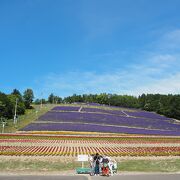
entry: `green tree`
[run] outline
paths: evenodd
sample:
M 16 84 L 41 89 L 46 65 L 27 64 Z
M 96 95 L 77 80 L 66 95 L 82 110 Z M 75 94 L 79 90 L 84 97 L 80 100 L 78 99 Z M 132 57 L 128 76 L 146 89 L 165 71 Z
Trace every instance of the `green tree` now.
M 14 89 L 10 95 L 8 95 L 8 97 L 13 104 L 15 105 L 16 101 L 16 98 L 18 102 L 17 105 L 17 114 L 20 114 L 18 115 L 26 113 L 25 112 L 25 107 L 26 109 L 25 105 L 22 95 L 19 90 L 15 89 Z
M 15 89 L 14 88 L 11 94 L 15 95 L 19 97 L 23 97 L 22 96 L 19 90 Z
M 48 102 L 52 104 L 54 103 L 54 95 L 55 94 L 51 93 L 48 98 Z
M 25 104 L 21 96 L 20 98 L 18 95 L 10 94 L 11 95 L 7 95 L 7 96 L 9 100 L 13 106 L 13 114 L 15 110 L 15 109 L 16 99 L 17 101 L 17 114 L 20 115 L 25 113 Z
M 24 91 L 23 100 L 24 98 L 25 107 L 28 109 L 33 108 L 31 107 L 31 103 L 32 103 L 34 98 L 34 94 L 32 89 L 28 89 Z
M 42 98 L 44 99 L 37 99 L 34 101 L 35 102 L 33 103 L 38 105 L 42 103 L 42 104 L 46 104 L 47 103 L 46 99 Z
M 11 102 L 8 98 L 6 94 L 0 92 L 0 117 L 3 117 L 8 118 L 8 119 L 13 117 L 13 104 Z
M 58 104 L 62 103 L 62 98 L 58 96 L 54 96 L 54 100 L 56 104 Z

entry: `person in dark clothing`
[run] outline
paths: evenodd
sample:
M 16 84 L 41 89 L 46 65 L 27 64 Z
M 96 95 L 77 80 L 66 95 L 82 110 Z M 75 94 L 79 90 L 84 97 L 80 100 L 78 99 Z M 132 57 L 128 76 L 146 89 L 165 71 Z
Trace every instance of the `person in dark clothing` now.
M 95 172 L 94 170 L 95 175 L 99 175 L 99 165 L 100 157 L 98 153 L 96 153 L 96 155 L 94 157 L 94 162 Z

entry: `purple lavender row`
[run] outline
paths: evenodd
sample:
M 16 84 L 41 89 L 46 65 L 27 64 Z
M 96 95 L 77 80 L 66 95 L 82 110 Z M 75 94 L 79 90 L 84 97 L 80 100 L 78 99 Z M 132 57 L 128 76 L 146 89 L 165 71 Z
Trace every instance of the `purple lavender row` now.
M 129 111 L 124 111 L 125 113 L 131 116 L 138 117 L 143 117 L 153 119 L 169 120 L 171 120 L 171 119 L 164 116 L 162 116 L 153 112 L 141 111 L 133 111 L 135 112 Z
M 103 104 L 95 103 L 86 103 L 86 105 L 91 106 L 99 106 L 111 108 L 124 108 L 122 107 L 116 106 L 112 106 Z M 128 107 L 128 109 L 129 109 L 129 108 Z
M 76 106 L 57 106 L 52 109 L 50 110 L 59 111 L 78 111 L 80 107 Z
M 95 103 L 88 103 L 85 105 L 94 106 L 100 106 L 109 108 L 118 109 L 128 109 L 133 110 L 137 110 L 139 109 L 133 108 L 128 108 L 121 106 L 115 106 L 103 104 Z
M 102 104 L 96 103 L 87 103 L 87 105 L 94 106 L 102 106 Z
M 80 111 L 87 112 L 95 112 L 102 113 L 113 114 L 125 116 L 125 115 L 122 111 L 114 110 L 109 110 L 97 108 L 82 108 L 82 110 Z
M 121 125 L 133 127 L 140 127 L 152 129 L 167 129 L 171 130 L 180 131 L 180 125 L 178 124 L 173 124 L 169 122 L 165 121 L 162 121 L 158 119 L 151 119 L 137 118 L 121 116 L 106 114 L 91 113 L 69 112 L 47 112 L 47 113 L 39 117 L 38 121 L 43 121 L 62 122 L 72 122 L 91 123 L 103 124 L 112 125 Z
M 167 135 L 180 136 L 180 131 L 169 131 L 155 130 L 139 129 L 133 128 L 119 127 L 109 126 L 84 124 L 63 123 L 62 123 L 32 123 L 30 124 L 24 128 L 20 129 L 23 131 L 78 131 L 97 132 L 101 132 L 120 133 L 135 134 L 154 135 Z

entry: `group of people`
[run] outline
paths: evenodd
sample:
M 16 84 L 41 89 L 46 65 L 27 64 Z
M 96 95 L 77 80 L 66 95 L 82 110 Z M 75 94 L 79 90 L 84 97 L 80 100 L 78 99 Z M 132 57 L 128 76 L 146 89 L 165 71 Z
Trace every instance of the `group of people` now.
M 90 159 L 91 173 L 93 175 L 107 175 L 105 176 L 113 175 L 114 171 L 112 170 L 117 169 L 116 165 L 117 166 L 116 162 L 110 159 L 110 157 L 106 156 L 102 156 L 97 153 L 95 155 L 91 155 Z

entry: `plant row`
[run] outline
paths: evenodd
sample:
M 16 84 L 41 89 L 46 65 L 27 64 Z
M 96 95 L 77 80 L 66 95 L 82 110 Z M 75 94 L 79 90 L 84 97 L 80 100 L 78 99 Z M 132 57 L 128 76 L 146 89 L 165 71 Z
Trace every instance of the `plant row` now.
M 23 155 L 24 156 L 76 156 L 79 154 L 85 154 L 89 155 L 94 154 L 98 152 L 99 154 L 111 156 L 179 156 L 180 154 L 180 147 L 78 147 L 60 146 L 62 147 L 56 146 L 0 146 L 0 155 L 8 155 L 12 156 L 14 155 L 19 156 Z

